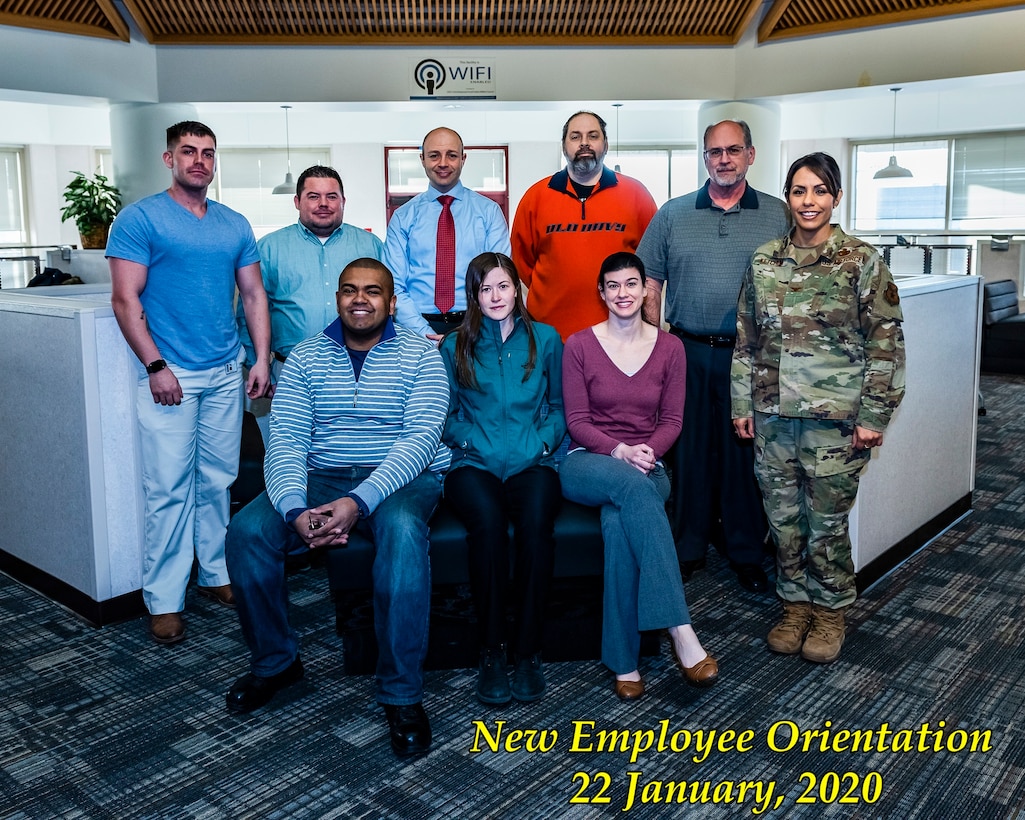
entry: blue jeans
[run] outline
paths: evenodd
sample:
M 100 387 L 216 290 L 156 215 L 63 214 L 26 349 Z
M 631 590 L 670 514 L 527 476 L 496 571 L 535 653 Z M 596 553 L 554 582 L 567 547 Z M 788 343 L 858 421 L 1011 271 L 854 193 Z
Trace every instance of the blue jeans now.
M 559 474 L 565 498 L 578 503 L 600 507 L 604 547 L 604 572 L 602 662 L 617 675 L 637 670 L 640 650 L 640 631 L 666 628 L 690 623 L 673 537 L 665 511 L 670 485 L 663 466 L 658 466 L 647 475 L 623 461 L 610 456 L 578 451 L 569 454 L 560 467 Z
M 359 520 L 352 533 L 372 540 L 376 552 L 372 573 L 375 628 L 379 651 L 377 674 L 378 701 L 383 704 L 406 705 L 421 702 L 423 693 L 422 667 L 427 648 L 430 601 L 430 579 L 428 521 L 437 504 L 441 489 L 441 476 L 425 471 L 409 484 L 386 498 L 368 518 Z M 287 620 L 288 595 L 285 577 L 285 557 L 309 551 L 291 525 L 285 523 L 264 492 L 233 518 L 228 529 L 226 549 L 227 563 L 242 631 L 251 653 L 251 671 L 262 678 L 280 673 L 298 657 L 299 639 Z M 311 471 L 308 477 L 307 504 L 316 506 L 336 500 L 360 484 L 372 471 L 372 467 Z

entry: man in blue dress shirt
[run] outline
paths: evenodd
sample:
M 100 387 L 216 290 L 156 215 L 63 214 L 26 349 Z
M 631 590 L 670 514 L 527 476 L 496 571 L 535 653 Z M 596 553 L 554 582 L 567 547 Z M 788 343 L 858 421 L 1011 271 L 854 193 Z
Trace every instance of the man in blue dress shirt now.
M 388 226 L 384 261 L 394 276 L 397 304 L 395 317 L 398 324 L 436 341 L 461 322 L 465 311 L 465 274 L 469 261 L 483 252 L 511 253 L 508 224 L 499 206 L 490 199 L 463 186 L 460 177 L 466 158 L 461 137 L 450 128 L 436 128 L 426 135 L 421 146 L 421 161 L 430 183 L 427 191 L 417 195 L 395 212 Z M 438 253 L 439 219 L 446 206 L 438 198 L 451 197 L 450 208 L 454 225 L 454 283 L 452 304 L 438 304 L 435 288 Z
M 337 317 L 335 300 L 338 275 L 353 260 L 361 258 L 383 259 L 383 243 L 371 233 L 343 222 L 345 199 L 342 181 L 335 168 L 316 165 L 304 170 L 298 179 L 294 204 L 299 213 L 298 222 L 267 235 L 258 242 L 263 284 L 268 296 L 271 326 L 274 382 L 291 349 L 299 342 L 320 332 Z M 269 442 L 269 398 L 252 402 L 250 408 L 258 423 L 265 445 Z M 238 314 L 239 324 L 248 362 L 255 361 L 254 351 L 240 304 Z

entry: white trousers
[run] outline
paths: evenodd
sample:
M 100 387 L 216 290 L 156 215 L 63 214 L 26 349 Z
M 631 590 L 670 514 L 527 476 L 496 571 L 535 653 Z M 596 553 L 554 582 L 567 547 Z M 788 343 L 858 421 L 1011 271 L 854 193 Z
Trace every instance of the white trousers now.
M 203 586 L 218 586 L 230 583 L 223 554 L 230 507 L 229 490 L 238 472 L 244 390 L 241 362 L 234 362 L 206 370 L 186 370 L 168 363 L 183 391 L 182 404 L 169 407 L 154 403 L 147 375 L 138 381 L 137 410 L 140 431 L 143 490 L 145 501 L 145 524 L 143 570 L 143 598 L 148 611 L 155 615 L 182 611 L 195 555 L 199 563 L 198 583 Z

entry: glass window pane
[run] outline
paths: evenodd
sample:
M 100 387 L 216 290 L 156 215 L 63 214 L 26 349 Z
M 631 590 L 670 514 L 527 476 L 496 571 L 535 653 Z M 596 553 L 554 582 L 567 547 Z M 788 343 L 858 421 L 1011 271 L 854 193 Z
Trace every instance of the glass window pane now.
M 466 148 L 466 161 L 460 178 L 463 185 L 477 191 L 506 192 L 506 150 L 501 148 L 493 149 L 484 149 Z
M 618 152 L 611 150 L 606 157 L 605 164 L 611 167 L 618 167 L 621 172 L 642 182 L 651 194 L 657 205 L 661 206 L 669 199 L 669 149 L 664 148 L 656 149 L 623 149 Z
M 215 199 L 243 214 L 250 222 L 257 238 L 297 221 L 297 214 L 293 201 L 294 195 L 275 195 L 270 192 L 283 181 L 289 164 L 285 149 L 219 149 L 216 188 L 209 194 Z M 291 149 L 290 161 L 293 177 L 296 181 L 303 170 L 314 164 L 327 165 L 331 162 L 329 149 Z
M 466 159 L 460 179 L 464 186 L 476 191 L 506 192 L 506 148 L 474 148 L 466 147 Z M 426 190 L 429 183 L 421 162 L 419 148 L 390 148 L 387 152 L 388 191 L 393 195 L 414 195 Z
M 856 146 L 854 159 L 855 175 L 853 189 L 854 195 L 852 229 L 856 231 L 893 233 L 945 229 L 948 163 L 948 142 L 944 140 L 900 143 L 894 147 L 889 143 Z M 886 167 L 894 154 L 901 166 L 911 171 L 914 176 L 907 178 L 874 179 L 875 173 Z
M 1025 227 L 1025 134 L 959 138 L 955 140 L 953 160 L 951 215 L 951 228 L 957 230 L 1019 230 Z
M 25 229 L 24 196 L 21 168 L 22 153 L 20 149 L 0 149 L 0 244 L 24 244 L 27 240 Z
M 696 190 L 699 186 L 699 155 L 696 147 L 691 148 L 674 148 L 671 153 L 669 197 L 673 198 L 681 196 Z

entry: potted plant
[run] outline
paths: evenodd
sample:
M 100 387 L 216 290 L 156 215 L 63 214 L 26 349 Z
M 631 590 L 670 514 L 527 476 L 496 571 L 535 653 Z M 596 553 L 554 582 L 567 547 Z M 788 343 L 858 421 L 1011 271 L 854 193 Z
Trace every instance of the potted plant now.
M 62 198 L 68 203 L 61 211 L 62 221 L 74 220 L 80 233 L 82 248 L 105 248 L 110 225 L 121 207 L 121 194 L 118 188 L 110 183 L 108 178 L 98 173 L 91 177 L 76 171 L 73 179 L 66 187 Z

